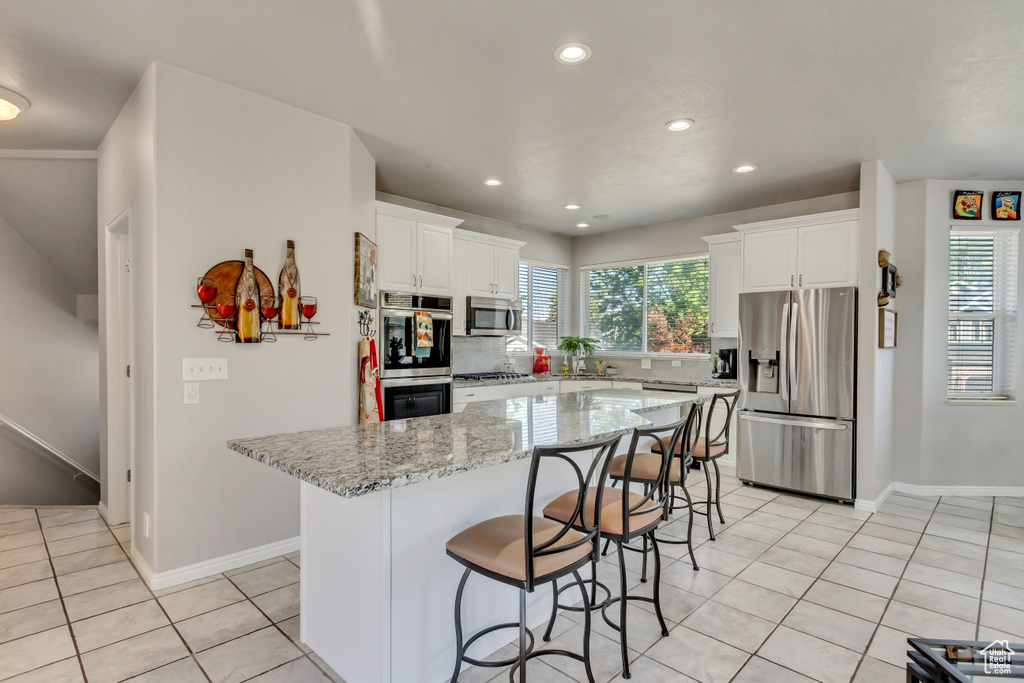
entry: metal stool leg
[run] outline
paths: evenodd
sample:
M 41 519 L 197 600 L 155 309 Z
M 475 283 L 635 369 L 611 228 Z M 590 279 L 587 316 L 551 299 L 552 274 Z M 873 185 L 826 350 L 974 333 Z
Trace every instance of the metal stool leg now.
M 589 606 L 584 612 L 584 632 L 583 655 L 583 661 L 588 680 L 588 683 L 596 683 L 592 669 L 590 654 L 591 616 L 591 609 Z M 583 581 L 577 570 L 572 573 L 580 589 L 583 600 L 586 604 L 587 598 L 587 592 Z M 596 581 L 596 573 L 594 578 Z
M 720 504 L 720 470 L 717 464 L 717 459 L 712 459 L 711 461 L 715 469 L 715 480 L 716 484 L 715 491 L 715 502 L 720 520 L 720 523 L 725 524 L 724 518 Z
M 527 657 L 526 632 L 526 592 L 525 588 L 520 588 L 519 613 L 519 659 L 520 683 L 526 683 L 527 676 L 526 675 L 525 665 Z
M 654 553 L 655 568 L 653 594 L 655 609 L 662 631 L 662 636 L 669 636 L 669 631 L 665 621 L 662 612 L 660 597 L 661 558 L 658 543 L 652 530 L 649 534 Z
M 704 471 L 707 487 L 706 514 L 710 538 L 711 541 L 716 541 L 713 526 L 713 522 L 711 514 L 711 499 L 712 493 L 710 471 L 707 465 L 707 461 L 702 462 L 702 468 Z
M 463 637 L 461 619 L 461 604 L 464 588 L 469 577 L 471 570 L 467 568 L 461 580 L 457 591 L 455 603 L 454 613 L 456 632 L 456 659 L 455 668 L 451 679 L 451 683 L 457 683 L 460 672 L 464 654 L 463 645 Z
M 692 539 L 694 516 L 693 503 L 692 499 L 684 483 L 681 487 L 688 504 L 688 524 L 687 541 L 688 549 L 694 571 L 699 570 L 694 554 L 693 549 Z
M 641 583 L 647 583 L 647 572 L 648 542 L 646 534 L 643 538 L 642 547 L 642 566 Z
M 620 645 L 623 667 L 623 678 L 627 679 L 631 678 L 631 674 L 629 670 L 629 665 L 627 643 L 627 606 L 628 602 L 627 595 L 626 572 L 624 564 L 624 557 L 623 544 L 620 542 L 616 542 L 619 562 L 620 574 L 620 617 L 619 621 L 620 631 Z
M 550 620 L 546 630 L 543 636 L 543 640 L 550 643 L 553 626 L 557 616 L 559 590 L 557 580 L 552 582 L 552 608 Z

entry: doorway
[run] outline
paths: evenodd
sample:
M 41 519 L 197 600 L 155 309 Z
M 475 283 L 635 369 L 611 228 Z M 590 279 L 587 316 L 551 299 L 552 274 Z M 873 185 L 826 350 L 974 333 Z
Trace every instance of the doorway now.
M 132 369 L 133 350 L 132 337 L 132 306 L 133 294 L 131 266 L 132 246 L 131 211 L 129 206 L 106 226 L 106 315 L 107 441 L 106 473 L 105 482 L 107 489 L 107 522 L 112 525 L 130 523 L 132 519 L 134 452 Z

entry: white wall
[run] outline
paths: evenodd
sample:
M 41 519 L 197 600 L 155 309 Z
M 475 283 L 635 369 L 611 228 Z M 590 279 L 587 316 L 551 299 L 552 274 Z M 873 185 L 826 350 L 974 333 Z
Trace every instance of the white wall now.
M 997 190 L 1024 190 L 1024 181 L 949 181 L 929 180 L 898 185 L 896 264 L 905 284 L 898 290 L 899 319 L 894 408 L 894 476 L 897 481 L 922 486 L 1024 487 L 1024 470 L 1019 455 L 1024 438 L 1024 403 L 994 406 L 949 405 L 946 401 L 946 347 L 948 316 L 948 233 L 952 224 L 975 226 L 987 223 L 991 193 Z M 957 189 L 985 190 L 984 221 L 953 221 L 951 211 L 953 191 Z M 1024 372 L 1017 371 L 1017 397 L 1024 396 Z M 1024 302 L 1024 277 L 1019 280 L 1018 302 Z M 1024 337 L 1024 317 L 1018 326 L 1018 344 Z
M 385 193 L 379 191 L 376 196 L 381 201 L 464 220 L 458 228 L 489 235 L 523 241 L 527 243 L 520 251 L 521 259 L 540 261 L 568 266 L 571 262 L 573 251 L 573 239 L 561 234 L 532 229 L 511 223 L 455 210 L 440 206 Z
M 299 533 L 298 481 L 225 448 L 227 439 L 355 423 L 355 308 L 353 304 L 353 235 L 356 230 L 374 238 L 374 163 L 350 127 L 159 63 L 151 69 L 155 130 L 154 154 L 156 211 L 151 222 L 135 218 L 138 308 L 159 311 L 136 326 L 136 363 L 141 385 L 152 388 L 152 399 L 140 397 L 136 404 L 140 431 L 152 433 L 152 443 L 139 440 L 137 456 L 152 462 L 152 496 L 137 496 L 135 519 L 152 514 L 153 544 L 145 547 L 144 559 L 157 574 L 295 536 Z M 275 282 L 283 264 L 286 239 L 294 239 L 304 294 L 319 297 L 321 331 L 332 334 L 313 342 L 283 336 L 276 344 L 240 345 L 218 343 L 213 332 L 196 328 L 195 279 L 219 261 L 241 258 L 246 247 L 255 250 L 255 263 Z M 182 357 L 228 356 L 229 380 L 201 384 L 201 405 L 183 405 Z M 130 164 L 131 149 L 109 154 L 101 147 L 101 161 Z M 106 202 L 101 184 L 101 205 L 116 211 L 117 201 Z
M 98 474 L 100 467 L 98 417 L 99 408 L 98 339 L 96 324 L 76 319 L 76 293 L 4 220 L 0 218 L 0 287 L 9 308 L 0 343 L 0 412 Z M 33 488 L 32 500 L 41 502 L 49 473 L 26 462 L 18 487 L 23 495 Z M 0 429 L 0 458 L 6 454 L 24 460 L 35 455 L 7 431 Z M 28 499 L 13 499 L 13 461 L 5 460 L 3 488 L 0 492 L 0 504 L 27 503 Z M 54 470 L 52 477 L 64 476 Z
M 881 284 L 881 272 L 877 260 L 878 251 L 883 248 L 891 252 L 893 262 L 898 265 L 901 252 L 895 245 L 896 184 L 880 161 L 868 161 L 861 165 L 859 247 L 859 291 L 857 433 L 857 499 L 863 501 L 875 501 L 892 482 L 892 444 L 894 389 L 894 367 L 895 349 L 878 349 L 878 317 L 877 294 Z M 890 309 L 897 309 L 898 302 L 888 304 Z

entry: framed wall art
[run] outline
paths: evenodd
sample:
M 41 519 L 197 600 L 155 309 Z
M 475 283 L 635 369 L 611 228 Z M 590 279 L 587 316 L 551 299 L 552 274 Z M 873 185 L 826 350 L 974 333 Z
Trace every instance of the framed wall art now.
M 889 309 L 879 309 L 879 322 L 878 326 L 879 332 L 879 348 L 884 349 L 895 348 L 897 344 L 897 324 L 898 316 L 896 311 Z
M 357 305 L 376 309 L 378 300 L 376 277 L 377 261 L 377 246 L 365 236 L 357 232 L 355 236 L 355 293 L 354 302 Z
M 981 220 L 982 216 L 982 206 L 984 191 L 959 190 L 954 191 L 953 214 L 953 218 L 961 220 Z
M 1021 191 L 997 191 L 992 193 L 991 212 L 992 220 L 1004 221 L 1005 220 L 1020 220 L 1020 213 Z

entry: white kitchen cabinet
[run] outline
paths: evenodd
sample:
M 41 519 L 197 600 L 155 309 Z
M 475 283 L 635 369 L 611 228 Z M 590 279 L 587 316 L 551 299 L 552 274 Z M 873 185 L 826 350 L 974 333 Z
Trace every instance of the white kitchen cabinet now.
M 639 382 L 620 380 L 613 380 L 612 384 L 614 389 L 626 389 L 638 391 L 643 391 L 643 384 Z
M 842 211 L 735 226 L 742 234 L 742 291 L 749 292 L 820 287 L 858 285 L 857 260 L 859 221 L 859 210 L 851 209 Z
M 703 238 L 709 245 L 709 305 L 708 309 L 709 321 L 709 335 L 713 337 L 738 337 L 739 297 L 742 285 L 742 252 L 741 235 L 737 233 L 709 236 Z
M 457 271 L 461 271 L 461 276 L 463 283 L 463 296 L 475 296 L 493 298 L 516 299 L 518 294 L 519 248 L 525 243 L 490 237 L 466 231 L 457 231 L 456 240 L 463 244 L 463 260 L 455 264 Z
M 495 290 L 495 296 L 499 298 L 512 299 L 519 299 L 518 284 L 519 256 L 519 248 L 496 245 L 494 246 L 493 267 Z
M 799 242 L 798 229 L 775 230 L 745 234 L 742 239 L 742 273 L 743 291 L 769 291 L 794 288 L 796 284 L 796 274 L 798 267 L 798 248 Z
M 453 228 L 463 222 L 461 220 L 377 201 L 378 290 L 393 291 L 450 297 L 454 294 L 453 257 Z
M 473 240 L 460 239 L 458 240 L 464 244 L 465 262 L 461 266 L 465 271 L 465 295 L 470 296 L 495 297 L 495 280 L 493 273 L 494 249 L 493 245 Z
M 613 380 L 560 380 L 560 393 L 584 391 L 599 389 L 613 388 Z
M 462 412 L 467 404 L 481 401 L 546 395 L 559 393 L 559 381 L 555 380 L 546 381 L 517 383 L 504 385 L 494 385 L 483 387 L 469 387 L 457 388 L 453 390 L 453 412 Z

